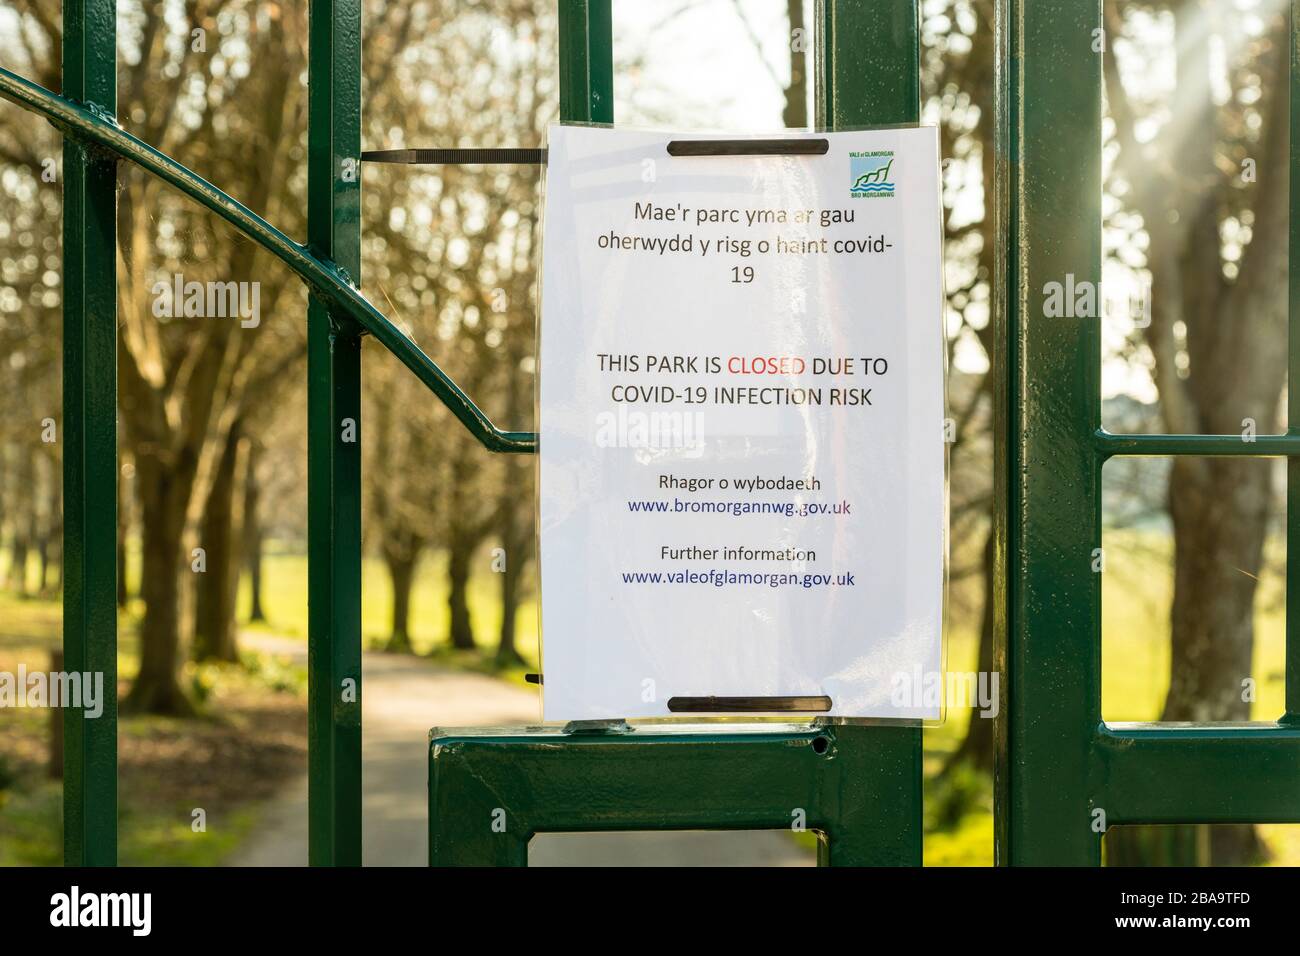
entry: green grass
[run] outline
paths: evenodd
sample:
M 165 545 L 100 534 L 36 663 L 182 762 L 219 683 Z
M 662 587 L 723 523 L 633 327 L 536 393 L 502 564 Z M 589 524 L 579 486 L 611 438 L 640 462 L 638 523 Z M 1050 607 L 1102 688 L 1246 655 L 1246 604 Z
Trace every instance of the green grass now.
M 481 569 L 471 577 L 467 597 L 479 653 L 454 652 L 448 643 L 448 616 L 445 553 L 428 554 L 417 567 L 409 623 L 413 651 L 470 669 L 491 671 L 501 624 L 500 577 L 491 571 L 487 557 L 480 561 Z M 305 639 L 307 632 L 307 560 L 305 555 L 273 551 L 263 558 L 263 609 L 268 620 L 251 628 Z M 383 648 L 391 633 L 393 596 L 389 576 L 381 560 L 367 557 L 362 562 L 362 635 L 366 647 Z M 538 669 L 538 625 L 536 600 L 531 598 L 522 603 L 516 618 L 516 646 L 527 666 L 511 669 L 506 676 L 521 680 L 524 671 Z M 242 615 L 251 603 L 249 582 L 246 576 L 241 582 L 238 603 Z
M 247 838 L 259 817 L 263 798 L 304 765 L 300 754 L 278 742 L 286 724 L 305 726 L 305 670 L 265 654 L 245 653 L 244 666 L 186 663 L 180 678 L 203 709 L 196 721 L 147 716 L 124 716 L 119 721 L 119 861 L 124 865 L 215 865 Z M 0 865 L 58 865 L 62 856 L 62 795 L 60 782 L 47 776 L 50 711 L 17 707 L 0 711 Z M 61 605 L 54 599 L 21 599 L 0 590 L 0 670 L 14 670 L 21 662 L 31 669 L 47 669 L 61 630 Z M 138 668 L 137 618 L 133 610 L 119 613 L 119 694 L 124 691 Z M 209 812 L 206 831 L 193 832 L 191 812 L 199 804 Z
M 153 806 L 146 812 L 135 811 L 129 806 L 119 807 L 119 866 L 217 866 L 245 840 L 255 827 L 261 810 L 261 806 L 248 806 L 238 809 L 200 833 L 195 833 L 190 826 L 190 807 L 178 804 L 163 813 Z M 0 842 L 0 866 L 58 866 L 62 864 L 62 791 L 59 781 L 41 780 L 30 785 L 0 792 L 0 829 L 5 837 Z

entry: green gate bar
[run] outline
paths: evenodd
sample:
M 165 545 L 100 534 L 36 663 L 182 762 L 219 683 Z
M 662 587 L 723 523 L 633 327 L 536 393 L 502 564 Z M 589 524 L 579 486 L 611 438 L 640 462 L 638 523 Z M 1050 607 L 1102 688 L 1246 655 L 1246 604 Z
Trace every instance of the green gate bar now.
M 308 648 L 309 858 L 311 865 L 360 865 L 362 844 L 361 604 L 361 327 L 342 310 L 332 309 L 313 297 L 308 307 Z M 353 287 L 360 284 L 361 94 L 361 0 L 312 0 L 309 17 L 308 246 L 322 259 L 333 261 Z
M 638 725 L 614 722 L 607 728 L 506 728 L 433 730 L 430 735 L 429 816 L 431 865 L 527 865 L 529 839 L 537 832 L 660 829 L 787 829 L 800 820 L 819 836 L 819 863 L 834 865 L 918 865 L 922 862 L 921 729 L 815 724 Z M 919 119 L 919 12 L 913 0 L 884 5 L 866 0 L 823 0 L 816 5 L 822 68 L 817 93 L 818 119 L 830 128 L 909 123 Z M 567 121 L 612 121 L 612 36 L 609 0 L 561 2 L 561 117 Z
M 610 0 L 559 0 L 559 43 L 560 111 L 562 121 L 613 124 L 613 109 L 612 10 Z
M 710 830 L 790 829 L 799 823 L 818 835 L 818 862 L 833 865 L 920 865 L 920 808 L 912 788 L 919 786 L 920 762 L 889 739 L 890 729 L 867 735 L 862 729 L 803 724 L 714 724 L 684 728 L 670 724 L 574 734 L 558 728 L 503 728 L 430 732 L 430 865 L 527 865 L 529 842 L 534 833 L 673 829 Z
M 1300 706 L 1300 586 L 1295 558 L 1300 552 L 1300 507 L 1295 456 L 1300 455 L 1300 400 L 1294 387 L 1300 376 L 1300 280 L 1296 240 L 1300 189 L 1291 190 L 1289 430 L 1248 443 L 1233 435 L 1111 435 L 1101 428 L 1099 319 L 1043 317 L 1043 288 L 1051 281 L 1101 282 L 1102 58 L 1094 43 L 1102 27 L 1101 4 L 1064 0 L 1010 0 L 1001 8 L 998 210 L 1003 247 L 996 285 L 1002 299 L 998 421 L 1005 424 L 997 455 L 998 666 L 1008 698 L 998 717 L 995 826 L 998 863 L 1095 865 L 1101 862 L 1101 830 L 1117 824 L 1300 823 L 1300 730 L 1292 725 Z M 1249 726 L 1103 723 L 1101 716 L 1101 577 L 1092 571 L 1093 549 L 1102 547 L 1101 476 L 1104 462 L 1116 455 L 1288 456 L 1287 715 Z M 1295 3 L 1291 4 L 1291 135 L 1293 154 L 1300 125 Z M 1293 160 L 1290 181 L 1300 185 Z
M 63 149 L 64 204 L 63 241 L 63 466 L 64 528 L 63 665 L 68 672 L 103 673 L 103 714 L 92 720 L 85 719 L 80 708 L 70 709 L 64 722 L 64 861 L 69 865 L 111 866 L 117 863 L 117 684 L 116 551 L 117 520 L 116 373 L 116 157 L 75 138 L 65 138 Z M 116 0 L 68 0 L 63 9 L 63 94 L 109 117 L 116 117 Z

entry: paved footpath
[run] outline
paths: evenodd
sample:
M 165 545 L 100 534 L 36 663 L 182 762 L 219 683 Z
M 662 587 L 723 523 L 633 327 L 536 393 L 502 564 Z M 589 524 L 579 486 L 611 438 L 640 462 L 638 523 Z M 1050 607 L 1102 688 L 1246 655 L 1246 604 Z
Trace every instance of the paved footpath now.
M 363 657 L 363 859 L 364 865 L 419 866 L 427 865 L 427 735 L 430 727 L 489 726 L 536 724 L 540 716 L 536 693 L 483 675 L 449 670 L 411 656 L 367 652 Z M 811 866 L 813 857 L 784 832 L 762 831 L 741 833 L 666 832 L 613 834 L 542 834 L 533 840 L 529 862 L 535 866 L 708 866 Z M 226 863 L 237 866 L 304 866 L 307 859 L 307 779 L 305 774 L 286 788 L 266 809 L 258 829 Z M 305 666 L 306 643 L 259 634 L 243 634 L 240 639 L 246 647 L 283 655 Z

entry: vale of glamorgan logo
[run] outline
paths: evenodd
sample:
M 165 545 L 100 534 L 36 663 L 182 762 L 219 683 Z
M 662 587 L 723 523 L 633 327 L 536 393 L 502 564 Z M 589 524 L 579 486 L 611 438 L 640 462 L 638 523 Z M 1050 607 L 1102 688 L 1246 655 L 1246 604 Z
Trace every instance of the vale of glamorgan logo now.
M 850 152 L 850 197 L 855 198 L 888 198 L 895 196 L 895 185 L 892 174 L 895 159 L 893 150 L 878 150 L 874 151 Z

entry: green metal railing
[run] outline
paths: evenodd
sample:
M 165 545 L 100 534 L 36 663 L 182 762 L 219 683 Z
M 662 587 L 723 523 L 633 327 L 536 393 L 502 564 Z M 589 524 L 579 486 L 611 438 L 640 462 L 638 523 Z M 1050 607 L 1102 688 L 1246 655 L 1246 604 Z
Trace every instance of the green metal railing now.
M 999 449 L 997 456 L 998 665 L 1006 698 L 998 720 L 996 843 L 999 862 L 1097 864 L 1101 854 L 1093 810 L 1104 809 L 1107 823 L 1300 822 L 1300 572 L 1287 563 L 1287 714 L 1255 726 L 1105 725 L 1100 716 L 1100 581 L 1088 558 L 1101 543 L 1100 476 L 1108 458 L 1137 455 L 1285 456 L 1288 460 L 1288 549 L 1300 549 L 1300 391 L 1289 390 L 1291 428 L 1282 436 L 1114 436 L 1100 428 L 1100 331 L 1095 319 L 1043 319 L 1036 291 L 1068 274 L 1097 283 L 1101 270 L 1101 60 L 1091 41 L 1102 20 L 1098 0 L 1009 0 L 999 5 L 998 217 Z M 360 163 L 361 0 L 313 0 L 310 21 L 308 242 L 300 244 L 212 185 L 115 124 L 115 0 L 71 0 L 65 5 L 62 96 L 0 69 L 0 96 L 47 118 L 64 132 L 65 661 L 68 669 L 104 672 L 107 701 L 98 721 L 65 720 L 65 862 L 109 866 L 116 860 L 116 162 L 130 160 L 213 212 L 289 266 L 308 286 L 310 859 L 313 864 L 357 864 L 361 861 L 360 444 L 340 440 L 344 418 L 360 423 L 360 342 L 368 334 L 397 356 L 491 452 L 535 452 L 536 435 L 499 430 L 438 366 L 359 294 L 360 178 L 340 175 L 344 161 Z M 430 750 L 430 860 L 435 863 L 525 863 L 530 836 L 543 831 L 667 828 L 787 828 L 798 813 L 821 837 L 821 861 L 837 864 L 921 863 L 921 730 L 823 724 L 714 725 L 569 732 L 552 728 L 433 732 Z M 817 4 L 817 121 L 829 129 L 915 122 L 919 117 L 919 0 L 821 0 Z M 566 121 L 613 122 L 611 0 L 559 0 L 561 116 Z M 1291 382 L 1300 381 L 1300 273 L 1291 254 Z M 1300 68 L 1292 4 L 1291 141 L 1300 133 Z M 1291 248 L 1299 248 L 1300 177 L 1292 163 Z
M 1101 471 L 1112 456 L 1284 456 L 1288 458 L 1288 553 L 1300 551 L 1300 269 L 1297 264 L 1300 180 L 1294 158 L 1290 170 L 1290 427 L 1284 436 L 1260 436 L 1252 443 L 1227 435 L 1111 435 L 1101 429 L 1101 344 L 1098 318 L 1043 318 L 1041 289 L 1066 277 L 1101 282 L 1102 55 L 1093 46 L 1102 24 L 1101 3 L 1075 0 L 1009 0 L 1001 9 L 1002 69 L 999 126 L 999 209 L 1005 246 L 999 250 L 999 289 L 1005 292 L 998 419 L 1006 427 L 997 461 L 999 588 L 997 668 L 1009 693 L 998 725 L 996 843 L 999 862 L 1018 864 L 1099 864 L 1102 846 L 1095 811 L 1103 811 L 1106 825 L 1188 823 L 1300 823 L 1300 564 L 1288 560 L 1286 713 L 1275 722 L 1246 726 L 1103 723 L 1101 713 L 1101 575 L 1093 572 L 1091 557 L 1101 543 Z M 1292 157 L 1300 131 L 1300 79 L 1294 2 L 1291 6 L 1290 92 Z
M 499 430 L 441 369 L 357 292 L 360 262 L 360 176 L 341 176 L 344 162 L 360 163 L 361 0 L 313 0 L 310 13 L 308 242 L 296 243 L 235 199 L 116 125 L 116 12 L 114 0 L 70 0 L 64 11 L 64 90 L 60 96 L 0 68 L 0 96 L 51 120 L 65 135 L 65 497 L 66 519 L 65 653 L 68 668 L 104 671 L 108 689 L 104 715 L 93 723 L 70 717 L 65 726 L 65 863 L 108 866 L 116 862 L 116 425 L 115 187 L 117 161 L 130 160 L 218 215 L 291 268 L 313 292 L 308 314 L 310 859 L 313 864 L 358 864 L 361 859 L 360 444 L 340 440 L 344 419 L 360 424 L 360 340 L 367 333 L 396 355 L 491 452 L 534 452 L 536 435 Z M 523 862 L 532 830 L 656 826 L 787 827 L 800 809 L 812 828 L 834 835 L 826 859 L 847 863 L 919 863 L 921 842 L 921 738 L 919 729 L 766 725 L 704 734 L 667 733 L 595 737 L 548 731 L 442 739 L 433 746 L 431 859 Z M 884 6 L 864 0 L 823 0 L 817 4 L 822 69 L 817 99 L 820 122 L 831 127 L 915 122 L 919 115 L 919 20 L 915 0 Z M 612 18 L 610 0 L 560 0 L 560 114 L 565 121 L 613 122 Z M 470 776 L 481 785 L 495 774 L 522 829 L 493 849 L 458 840 L 461 819 L 479 807 L 453 799 Z M 556 789 L 549 797 L 517 771 L 541 760 Z M 589 788 L 597 779 L 628 800 L 596 808 Z M 684 781 L 713 778 L 718 786 L 704 793 Z M 564 812 L 556 802 L 566 789 L 578 795 Z

